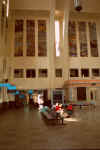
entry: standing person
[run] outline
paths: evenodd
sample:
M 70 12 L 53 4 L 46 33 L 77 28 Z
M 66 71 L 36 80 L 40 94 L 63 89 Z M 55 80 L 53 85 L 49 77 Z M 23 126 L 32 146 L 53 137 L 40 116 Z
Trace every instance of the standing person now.
M 26 93 L 26 104 L 29 104 L 29 95 L 30 94 Z
M 57 102 L 56 105 L 55 110 L 58 111 L 59 109 L 59 104 Z
M 43 97 L 40 93 L 38 96 L 38 100 L 39 110 L 43 108 Z
M 34 104 L 35 108 L 38 108 L 38 94 L 34 94 L 33 96 Z
M 95 100 L 91 99 L 90 104 L 90 105 L 92 108 L 96 108 L 96 104 Z

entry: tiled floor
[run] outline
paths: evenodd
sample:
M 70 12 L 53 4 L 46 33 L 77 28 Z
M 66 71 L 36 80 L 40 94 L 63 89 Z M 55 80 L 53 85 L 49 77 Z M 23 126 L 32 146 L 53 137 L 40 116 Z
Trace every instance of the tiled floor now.
M 80 109 L 75 110 L 75 111 L 74 115 L 72 119 L 70 118 L 65 121 L 65 125 L 49 125 L 45 124 L 44 120 L 43 120 L 39 111 L 32 108 L 26 107 L 25 108 L 17 109 L 13 109 L 0 114 L 0 150 L 57 150 L 88 149 L 100 149 L 100 109 L 98 106 L 95 110 L 93 109 L 84 108 L 80 110 Z

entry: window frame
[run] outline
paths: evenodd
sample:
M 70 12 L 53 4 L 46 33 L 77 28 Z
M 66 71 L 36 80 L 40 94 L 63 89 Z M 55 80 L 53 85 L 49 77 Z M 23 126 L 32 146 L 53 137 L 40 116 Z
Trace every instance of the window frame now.
M 24 78 L 24 69 L 22 68 L 15 68 L 13 71 L 14 76 L 13 74 L 14 78 Z M 15 75 L 15 71 L 19 71 L 19 74 L 21 70 L 22 71 L 21 74 L 22 72 L 21 76 L 17 77 L 19 76 L 16 77 Z
M 26 78 L 36 78 L 36 69 L 26 69 Z M 28 71 L 31 71 L 30 74 L 30 76 L 27 75 L 29 74 Z M 34 73 L 32 74 L 32 70 Z
M 55 77 L 58 78 L 62 78 L 63 76 L 63 69 L 61 68 L 56 68 L 55 71 Z M 57 74 L 57 71 L 62 71 L 59 73 Z M 59 74 L 59 77 L 58 75 Z
M 41 78 L 47 78 L 48 76 L 48 69 L 44 68 L 40 68 L 38 71 L 38 77 Z M 41 71 L 47 71 L 46 72 L 46 74 L 42 76 L 41 75 Z M 44 72 L 42 72 L 42 73 L 43 73 Z
M 81 68 L 81 77 L 87 78 L 90 77 L 90 72 L 89 68 Z M 88 76 L 84 75 L 82 75 L 82 70 L 87 70 L 88 72 Z
M 69 72 L 70 78 L 79 77 L 79 69 L 77 68 L 70 68 Z M 71 76 L 71 72 L 72 70 L 77 71 L 77 76 Z

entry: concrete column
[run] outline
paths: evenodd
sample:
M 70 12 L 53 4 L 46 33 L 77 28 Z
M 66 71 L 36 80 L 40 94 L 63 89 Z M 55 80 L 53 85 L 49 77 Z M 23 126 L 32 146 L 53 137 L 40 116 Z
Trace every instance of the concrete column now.
M 74 88 L 73 89 L 73 101 L 77 102 L 77 87 L 76 87 Z
M 50 21 L 49 36 L 49 50 L 48 54 L 49 62 L 49 87 L 52 89 L 54 86 L 54 81 L 55 73 L 54 75 L 55 71 L 55 5 L 56 1 L 55 0 L 51 0 L 50 3 L 51 6 L 49 7 L 51 8 L 50 13 Z
M 77 57 L 80 57 L 80 46 L 79 37 L 79 33 L 78 22 L 76 22 L 76 37 L 77 49 Z
M 86 31 L 87 35 L 87 47 L 88 53 L 88 57 L 91 57 L 91 51 L 90 44 L 90 40 L 89 27 L 87 22 L 86 24 L 86 29 L 87 33 Z
M 99 51 L 100 45 L 100 19 L 98 19 L 98 21 L 96 23 L 96 27 L 97 39 L 98 51 L 98 55 L 100 58 L 100 49 Z
M 86 99 L 89 103 L 90 97 L 90 88 L 88 86 L 86 89 Z
M 1 20 L 2 8 L 2 1 L 0 0 L 0 20 Z M 0 26 L 0 42 L 1 40 L 1 24 Z M 0 52 L 1 50 L 1 43 L 0 45 Z
M 37 45 L 38 37 L 38 20 L 36 20 L 35 23 L 35 57 L 38 57 L 38 43 Z
M 89 74 L 90 72 L 89 77 L 92 78 L 93 78 L 92 73 L 92 68 L 89 68 Z
M 15 50 L 14 45 L 15 35 L 14 31 L 15 33 L 15 20 L 13 15 L 12 17 L 12 13 L 11 15 L 8 22 L 8 43 L 7 41 L 8 45 L 7 43 L 8 47 L 7 45 L 8 49 L 8 53 L 11 58 L 14 57 Z M 10 36 L 12 38 L 9 38 L 9 34 Z
M 69 50 L 68 35 L 68 26 L 69 20 L 70 6 L 70 0 L 66 0 L 65 3 L 64 7 L 65 5 L 64 12 L 64 46 L 62 60 L 63 58 L 62 62 L 64 67 L 64 73 L 63 71 L 64 75 L 64 80 L 68 80 L 68 76 L 69 64 Z
M 26 79 L 26 68 L 23 68 L 23 78 Z
M 52 99 L 51 98 L 51 89 L 48 89 L 48 100 Z
M 81 65 L 79 69 L 78 68 L 79 72 L 79 78 L 82 78 L 81 73 Z
M 7 40 L 7 53 L 8 59 L 7 63 L 8 67 L 8 76 L 9 82 L 12 78 L 12 68 L 13 66 L 12 59 L 14 55 L 14 19 L 11 13 L 11 11 L 8 19 L 8 25 Z M 10 38 L 9 36 L 10 34 Z
M 61 18 L 59 19 L 60 27 L 60 44 L 59 42 L 60 48 L 60 56 L 62 59 L 62 55 L 63 45 L 63 41 L 62 43 L 63 39 L 63 18 Z

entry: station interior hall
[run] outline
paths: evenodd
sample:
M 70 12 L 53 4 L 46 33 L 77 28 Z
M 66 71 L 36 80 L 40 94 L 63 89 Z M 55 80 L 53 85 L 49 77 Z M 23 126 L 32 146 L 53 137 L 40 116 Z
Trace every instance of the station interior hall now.
M 100 0 L 25 0 L 0 0 L 0 126 L 1 130 L 0 135 L 0 150 L 83 150 L 87 150 L 100 149 L 100 73 Z

